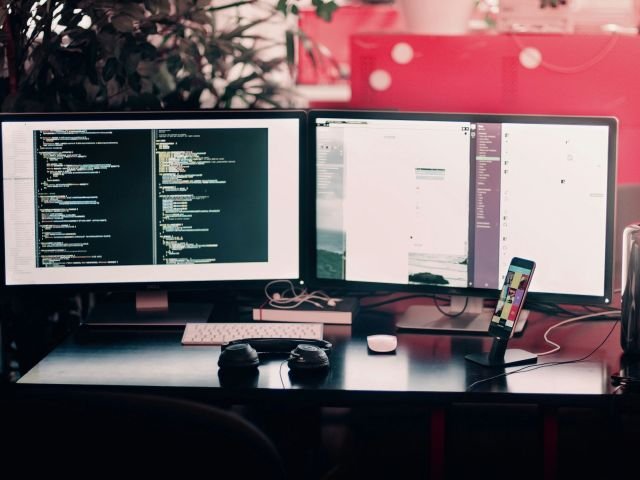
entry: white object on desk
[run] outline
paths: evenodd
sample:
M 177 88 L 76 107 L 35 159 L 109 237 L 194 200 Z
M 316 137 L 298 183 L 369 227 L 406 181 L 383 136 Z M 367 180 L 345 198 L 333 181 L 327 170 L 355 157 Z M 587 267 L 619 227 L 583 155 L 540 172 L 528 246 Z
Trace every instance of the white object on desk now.
M 370 350 L 377 353 L 388 353 L 392 352 L 396 349 L 397 345 L 397 337 L 393 335 L 379 334 L 367 336 L 367 344 Z

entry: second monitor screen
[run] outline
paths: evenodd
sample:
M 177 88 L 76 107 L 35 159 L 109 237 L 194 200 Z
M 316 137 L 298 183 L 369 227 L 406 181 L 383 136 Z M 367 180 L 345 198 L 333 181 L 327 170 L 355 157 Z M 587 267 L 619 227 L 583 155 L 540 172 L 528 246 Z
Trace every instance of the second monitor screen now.
M 512 257 L 535 258 L 539 269 L 530 291 L 602 297 L 605 293 L 605 260 L 607 256 L 608 201 L 607 194 L 611 171 L 610 127 L 606 124 L 567 123 L 550 120 L 529 123 L 525 120 L 421 120 L 394 118 L 319 118 L 315 119 L 316 151 L 316 207 L 317 277 L 327 279 L 404 285 L 422 284 L 461 288 L 499 289 Z

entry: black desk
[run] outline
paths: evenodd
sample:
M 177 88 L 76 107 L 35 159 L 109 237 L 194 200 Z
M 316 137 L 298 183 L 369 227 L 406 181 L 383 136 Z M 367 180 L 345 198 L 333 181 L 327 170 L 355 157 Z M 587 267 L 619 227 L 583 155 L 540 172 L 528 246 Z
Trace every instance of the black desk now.
M 449 429 L 452 408 L 461 405 L 488 405 L 500 411 L 502 405 L 520 405 L 531 410 L 538 418 L 543 450 L 543 471 L 545 478 L 554 478 L 558 469 L 559 412 L 566 408 L 585 408 L 604 413 L 606 424 L 615 398 L 620 396 L 610 384 L 609 375 L 620 370 L 619 327 L 612 321 L 585 321 L 561 327 L 553 332 L 552 338 L 563 346 L 559 353 L 539 358 L 539 363 L 579 359 L 588 354 L 613 331 L 603 346 L 585 361 L 536 369 L 499 378 L 479 385 L 468 391 L 469 384 L 497 373 L 464 360 L 464 354 L 488 350 L 492 341 L 488 337 L 473 336 L 430 335 L 422 333 L 398 333 L 398 349 L 394 355 L 370 354 L 366 348 L 365 337 L 368 333 L 388 333 L 394 329 L 390 316 L 373 313 L 359 316 L 354 326 L 325 326 L 325 338 L 334 344 L 330 370 L 325 377 L 289 378 L 288 367 L 280 360 L 270 360 L 261 365 L 257 376 L 238 380 L 219 378 L 217 366 L 220 347 L 181 346 L 182 329 L 99 329 L 84 327 L 60 345 L 19 380 L 19 386 L 54 386 L 58 388 L 87 387 L 152 391 L 226 404 L 258 404 L 271 402 L 276 404 L 359 407 L 381 406 L 429 408 L 430 441 L 427 455 L 431 478 L 445 478 L 445 446 L 452 436 Z M 533 313 L 523 336 L 512 340 L 509 346 L 542 353 L 550 348 L 543 340 L 544 330 L 559 320 Z
M 178 328 L 123 329 L 83 327 L 60 345 L 19 380 L 19 384 L 92 385 L 96 386 L 158 388 L 185 392 L 206 389 L 210 394 L 258 400 L 270 396 L 297 401 L 303 398 L 329 404 L 385 401 L 389 399 L 415 402 L 486 398 L 489 393 L 493 399 L 516 401 L 541 401 L 569 397 L 572 401 L 595 400 L 612 393 L 608 375 L 620 369 L 619 331 L 617 326 L 603 347 L 584 362 L 536 369 L 487 382 L 467 391 L 469 384 L 498 372 L 464 361 L 464 354 L 489 350 L 492 341 L 485 336 L 433 335 L 421 333 L 398 333 L 398 348 L 394 355 L 369 354 L 364 339 L 369 332 L 392 332 L 393 326 L 385 315 L 371 314 L 367 316 L 361 315 L 353 326 L 325 326 L 325 338 L 334 344 L 330 370 L 326 376 L 309 381 L 289 378 L 287 366 L 280 360 L 270 360 L 260 365 L 258 378 L 221 385 L 217 365 L 220 347 L 180 345 L 182 330 Z M 555 330 L 551 337 L 563 346 L 559 353 L 539 358 L 539 363 L 572 360 L 588 354 L 605 338 L 615 321 L 581 321 Z M 533 314 L 522 338 L 513 338 L 508 346 L 540 353 L 550 348 L 542 339 L 543 331 L 559 319 Z

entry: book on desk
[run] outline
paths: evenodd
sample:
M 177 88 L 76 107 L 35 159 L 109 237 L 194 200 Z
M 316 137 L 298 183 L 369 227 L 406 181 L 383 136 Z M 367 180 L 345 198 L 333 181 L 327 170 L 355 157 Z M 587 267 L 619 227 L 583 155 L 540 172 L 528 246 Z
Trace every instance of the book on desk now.
M 253 309 L 253 320 L 260 321 L 279 321 L 302 322 L 333 324 L 352 324 L 353 319 L 359 310 L 359 299 L 352 297 L 346 297 L 338 301 L 335 306 L 317 306 L 309 302 L 305 302 L 294 308 L 278 308 L 267 305 L 257 307 Z

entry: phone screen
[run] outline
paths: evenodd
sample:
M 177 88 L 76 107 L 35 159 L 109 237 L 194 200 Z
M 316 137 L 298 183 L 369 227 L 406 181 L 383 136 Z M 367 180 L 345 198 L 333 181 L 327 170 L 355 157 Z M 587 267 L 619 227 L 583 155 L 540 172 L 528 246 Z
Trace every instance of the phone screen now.
M 533 261 L 518 258 L 514 258 L 509 266 L 505 279 L 490 325 L 489 332 L 500 335 L 511 335 L 525 300 L 535 266 Z

